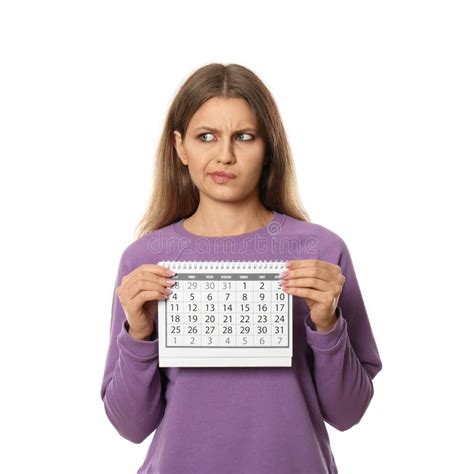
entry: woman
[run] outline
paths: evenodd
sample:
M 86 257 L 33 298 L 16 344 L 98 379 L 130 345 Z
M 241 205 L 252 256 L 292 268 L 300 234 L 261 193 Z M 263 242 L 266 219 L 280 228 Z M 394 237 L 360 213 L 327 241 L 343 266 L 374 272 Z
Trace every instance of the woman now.
M 338 472 L 324 421 L 339 430 L 346 430 L 360 421 L 374 394 L 372 380 L 382 367 L 349 251 L 343 239 L 322 225 L 309 222 L 298 199 L 290 150 L 276 105 L 268 89 L 253 72 L 240 65 L 209 64 L 194 72 L 181 87 L 170 108 L 157 154 L 153 193 L 137 239 L 124 250 L 119 264 L 113 299 L 109 346 L 101 391 L 107 417 L 123 437 L 138 444 L 155 431 L 140 473 L 228 473 L 317 474 Z M 282 275 L 285 291 L 293 295 L 293 355 L 291 367 L 260 367 L 162 368 L 158 367 L 157 301 L 169 297 L 173 281 L 165 268 L 155 264 L 161 260 L 288 260 L 288 272 Z

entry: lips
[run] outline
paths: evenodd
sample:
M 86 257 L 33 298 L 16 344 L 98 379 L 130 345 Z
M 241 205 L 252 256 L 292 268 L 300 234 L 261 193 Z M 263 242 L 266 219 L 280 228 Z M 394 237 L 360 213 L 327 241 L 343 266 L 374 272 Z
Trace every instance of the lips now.
M 208 174 L 215 176 L 229 178 L 235 178 L 235 176 L 233 173 L 220 171 L 215 171 Z

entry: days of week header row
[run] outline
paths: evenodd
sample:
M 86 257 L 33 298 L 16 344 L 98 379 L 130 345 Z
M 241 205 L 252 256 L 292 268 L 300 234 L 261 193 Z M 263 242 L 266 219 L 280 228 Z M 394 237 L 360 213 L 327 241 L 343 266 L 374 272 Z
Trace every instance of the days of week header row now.
M 220 280 L 258 281 L 269 281 L 280 280 L 281 278 L 278 273 L 261 273 L 257 274 L 253 273 L 246 274 L 246 273 L 231 274 L 221 273 L 177 273 L 177 274 L 168 278 L 176 280 Z

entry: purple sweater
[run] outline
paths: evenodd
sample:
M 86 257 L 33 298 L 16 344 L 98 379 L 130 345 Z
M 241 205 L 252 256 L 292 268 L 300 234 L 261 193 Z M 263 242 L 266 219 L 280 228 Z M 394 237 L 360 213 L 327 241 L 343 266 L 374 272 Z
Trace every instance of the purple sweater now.
M 153 433 L 146 457 L 137 473 L 170 474 L 315 474 L 338 473 L 325 422 L 342 432 L 360 422 L 374 394 L 372 379 L 383 368 L 348 249 L 341 237 L 321 225 L 303 221 L 275 211 L 273 220 L 260 230 L 229 237 L 201 237 L 187 231 L 181 221 L 152 232 L 132 242 L 122 253 L 114 288 L 109 343 L 101 389 L 106 415 L 121 436 L 135 443 L 140 443 Z M 144 263 L 156 263 L 161 260 L 292 260 L 314 258 L 340 265 L 346 279 L 337 310 L 337 324 L 328 332 L 318 332 L 309 316 L 309 309 L 302 298 L 293 296 L 293 355 L 291 367 L 275 367 L 159 368 L 157 328 L 149 341 L 134 340 L 128 333 L 128 323 L 115 291 L 123 276 Z

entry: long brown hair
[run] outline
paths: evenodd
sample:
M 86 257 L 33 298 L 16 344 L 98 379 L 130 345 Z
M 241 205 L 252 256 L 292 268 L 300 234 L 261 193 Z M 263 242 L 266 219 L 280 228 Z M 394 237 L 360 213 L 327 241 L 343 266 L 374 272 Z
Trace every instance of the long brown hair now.
M 182 165 L 174 147 L 173 130 L 179 131 L 184 139 L 188 125 L 194 113 L 208 100 L 214 97 L 245 99 L 256 115 L 257 125 L 265 143 L 265 159 L 259 183 L 259 195 L 262 203 L 269 211 L 277 211 L 308 222 L 309 218 L 299 198 L 292 156 L 280 115 L 275 102 L 270 92 L 261 80 L 250 70 L 238 64 L 225 64 L 211 63 L 198 69 L 190 75 L 180 88 L 169 109 L 156 153 L 151 196 L 145 214 L 137 225 L 136 234 L 139 237 L 173 223 L 194 213 L 199 204 L 199 191 L 191 179 L 187 166 Z

